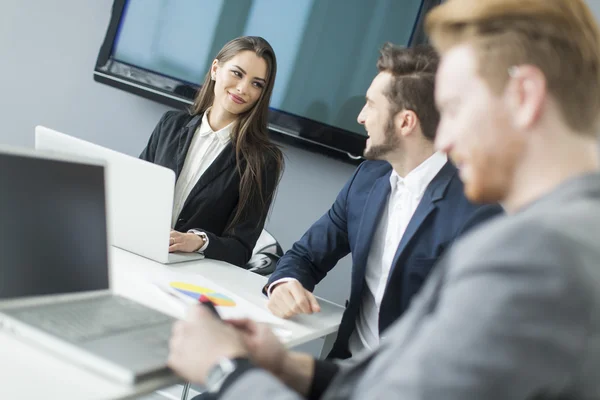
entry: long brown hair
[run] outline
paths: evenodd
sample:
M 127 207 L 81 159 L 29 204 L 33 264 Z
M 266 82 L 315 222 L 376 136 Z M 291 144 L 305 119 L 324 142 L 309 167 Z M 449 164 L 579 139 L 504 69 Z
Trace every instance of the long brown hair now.
M 261 37 L 251 36 L 244 36 L 229 41 L 215 57 L 221 65 L 242 51 L 252 51 L 259 57 L 265 60 L 267 67 L 266 83 L 256 104 L 247 111 L 239 115 L 233 127 L 231 140 L 235 150 L 237 166 L 240 177 L 239 198 L 236 212 L 228 227 L 233 226 L 244 218 L 246 211 L 252 207 L 260 207 L 266 214 L 271 198 L 263 197 L 263 179 L 267 168 L 275 168 L 278 181 L 284 166 L 282 151 L 270 140 L 267 124 L 270 100 L 276 76 L 277 65 L 274 51 L 269 43 Z M 214 88 L 215 82 L 211 78 L 211 74 L 209 70 L 191 108 L 191 114 L 196 115 L 204 113 L 214 103 Z

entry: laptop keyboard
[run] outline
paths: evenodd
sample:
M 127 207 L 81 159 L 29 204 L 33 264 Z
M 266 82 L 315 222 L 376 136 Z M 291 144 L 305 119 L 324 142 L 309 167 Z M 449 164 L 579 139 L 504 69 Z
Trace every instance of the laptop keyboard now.
M 105 296 L 73 302 L 49 304 L 32 308 L 11 311 L 10 314 L 27 323 L 57 336 L 73 342 L 83 342 L 124 332 L 153 325 L 172 322 L 174 319 L 166 315 L 125 298 L 116 296 Z

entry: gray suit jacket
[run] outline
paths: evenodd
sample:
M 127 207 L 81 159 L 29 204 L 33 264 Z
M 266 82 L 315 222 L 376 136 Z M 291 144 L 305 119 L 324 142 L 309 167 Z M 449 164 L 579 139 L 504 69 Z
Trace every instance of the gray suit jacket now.
M 593 174 L 570 180 L 551 193 L 515 215 L 497 218 L 475 230 L 456 243 L 443 259 L 405 315 L 386 331 L 381 344 L 375 351 L 362 354 L 351 360 L 352 364 L 341 369 L 322 398 L 327 399 L 371 399 L 442 400 L 596 399 L 600 398 L 600 175 Z M 221 396 L 225 399 L 296 399 L 300 397 L 267 373 L 256 369 L 243 373 Z

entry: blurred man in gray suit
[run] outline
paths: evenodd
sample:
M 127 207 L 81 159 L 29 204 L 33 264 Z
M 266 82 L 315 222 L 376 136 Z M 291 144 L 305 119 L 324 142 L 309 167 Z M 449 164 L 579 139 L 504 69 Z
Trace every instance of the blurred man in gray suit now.
M 225 325 L 202 309 L 194 310 L 189 319 L 174 326 L 169 364 L 186 379 L 205 384 L 219 399 L 283 399 L 312 398 L 488 400 L 549 399 L 600 399 L 600 181 L 596 134 L 600 123 L 600 32 L 584 0 L 449 0 L 428 15 L 427 30 L 442 59 L 436 82 L 436 101 L 442 114 L 435 145 L 451 157 L 459 169 L 469 199 L 479 202 L 501 202 L 509 213 L 471 232 L 449 250 L 403 318 L 390 327 L 379 348 L 356 356 L 348 365 L 332 364 L 285 350 L 268 329 L 244 320 Z

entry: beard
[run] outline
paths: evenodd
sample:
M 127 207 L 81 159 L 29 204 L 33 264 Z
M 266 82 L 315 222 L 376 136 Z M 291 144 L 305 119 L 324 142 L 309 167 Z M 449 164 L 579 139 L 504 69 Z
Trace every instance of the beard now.
M 368 160 L 384 160 L 384 157 L 389 153 L 394 151 L 398 149 L 400 145 L 400 140 L 395 133 L 395 129 L 394 122 L 392 118 L 390 118 L 385 129 L 384 134 L 383 143 L 377 145 L 373 145 L 365 149 L 363 156 Z
M 501 129 L 494 134 L 495 140 L 489 141 L 484 145 L 480 145 L 470 152 L 474 155 L 470 159 L 471 166 L 467 171 L 467 176 L 463 178 L 465 195 L 471 202 L 484 204 L 504 202 L 515 196 L 515 180 L 519 175 L 519 168 L 525 156 L 526 146 L 522 136 L 512 133 L 507 129 Z

